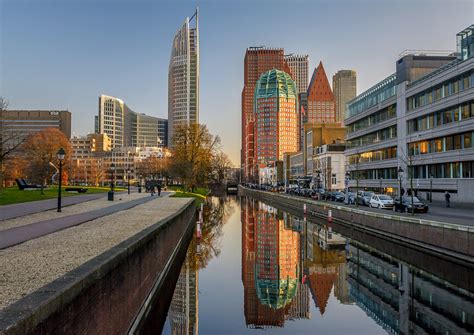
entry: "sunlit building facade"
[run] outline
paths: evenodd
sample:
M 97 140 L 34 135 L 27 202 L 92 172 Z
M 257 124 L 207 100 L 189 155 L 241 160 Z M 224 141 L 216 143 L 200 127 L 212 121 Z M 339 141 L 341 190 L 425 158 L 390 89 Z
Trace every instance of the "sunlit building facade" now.
M 284 58 L 291 72 L 290 73 L 295 82 L 297 89 L 298 94 L 302 93 L 307 91 L 308 83 L 308 63 L 309 55 L 297 55 L 291 54 L 289 55 L 285 55 Z
M 112 148 L 118 148 L 126 146 L 135 147 L 152 147 L 161 146 L 160 129 L 160 119 L 156 117 L 147 115 L 142 113 L 137 113 L 130 109 L 121 99 L 104 95 L 99 96 L 99 111 L 96 120 L 96 128 L 99 134 L 107 134 L 111 141 Z
M 444 191 L 449 191 L 453 202 L 474 203 L 474 171 L 474 58 L 469 51 L 474 43 L 472 37 L 474 25 L 458 34 L 458 52 L 454 54 L 431 54 L 424 52 L 403 54 L 397 61 L 395 73 L 352 100 L 348 105 L 345 122 L 347 129 L 348 148 L 345 153 L 348 169 L 351 173 L 350 187 L 355 187 L 356 181 L 362 188 L 379 189 L 381 183 L 383 188 L 399 195 L 400 187 L 407 192 L 411 187 L 411 178 L 418 197 L 427 200 L 431 192 L 434 200 L 444 200 Z
M 356 97 L 356 72 L 352 70 L 339 70 L 333 77 L 333 85 L 332 87 L 335 99 L 336 107 L 336 116 L 335 121 L 343 124 L 345 115 L 346 107 L 347 102 L 348 102 Z
M 312 123 L 325 123 L 327 122 L 332 123 L 336 121 L 336 104 L 334 95 L 331 88 L 322 62 L 320 62 L 318 66 L 314 71 L 307 91 L 307 108 L 306 112 L 307 122 Z
M 298 126 L 297 117 L 298 102 L 296 85 L 289 74 L 279 70 L 273 69 L 263 74 L 257 82 L 255 90 L 255 105 L 254 109 L 255 121 L 255 149 L 257 152 L 257 162 L 267 164 L 282 160 L 284 153 L 297 151 L 297 143 L 298 139 L 297 130 Z
M 187 17 L 181 27 L 174 36 L 168 72 L 168 145 L 172 146 L 172 139 L 177 126 L 199 123 L 199 75 L 200 71 L 199 46 L 198 11 L 196 11 L 191 18 Z
M 242 133 L 241 138 L 242 142 L 241 149 L 241 165 L 244 181 L 256 181 L 257 177 L 256 164 L 257 165 L 254 136 L 254 105 L 255 87 L 257 82 L 262 74 L 273 69 L 283 70 L 287 73 L 292 73 L 284 58 L 284 50 L 277 48 L 255 47 L 251 47 L 246 50 L 244 62 L 244 85 L 242 93 L 242 118 L 241 127 Z

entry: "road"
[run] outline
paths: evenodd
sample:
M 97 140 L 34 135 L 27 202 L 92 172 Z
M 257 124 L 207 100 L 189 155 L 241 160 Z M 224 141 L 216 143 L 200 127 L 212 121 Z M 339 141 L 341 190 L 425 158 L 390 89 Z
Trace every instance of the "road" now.
M 439 204 L 429 204 L 429 209 L 428 213 L 415 213 L 415 217 L 417 218 L 435 221 L 462 225 L 469 226 L 474 226 L 474 208 L 459 208 L 453 207 L 447 208 Z M 368 211 L 381 213 L 394 214 L 402 216 L 410 217 L 413 215 L 410 213 L 405 213 L 395 212 L 391 210 L 384 209 L 370 208 L 366 206 L 359 205 L 359 209 Z M 355 205 L 346 205 L 340 202 L 328 201 L 328 203 L 335 204 L 351 208 L 355 208 Z

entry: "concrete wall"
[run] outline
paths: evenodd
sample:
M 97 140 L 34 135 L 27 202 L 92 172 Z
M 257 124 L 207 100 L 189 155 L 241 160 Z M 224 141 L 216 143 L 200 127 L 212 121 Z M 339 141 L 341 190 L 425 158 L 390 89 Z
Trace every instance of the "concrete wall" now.
M 365 230 L 384 235 L 386 238 L 397 239 L 416 247 L 421 248 L 425 248 L 445 256 L 457 258 L 462 261 L 469 261 L 472 265 L 472 258 L 474 255 L 474 227 L 469 227 L 452 224 L 442 223 L 414 218 L 410 218 L 387 214 L 382 214 L 365 211 L 359 209 L 349 208 L 329 203 L 315 201 L 305 198 L 297 198 L 281 194 L 240 188 L 241 195 L 248 195 L 264 201 L 268 201 L 297 208 L 303 211 L 303 204 L 306 204 L 308 213 L 317 216 L 323 217 L 327 215 L 328 210 L 332 210 L 332 215 L 334 219 L 356 226 Z
M 176 281 L 177 277 L 170 279 L 170 267 L 174 266 L 178 273 L 194 228 L 195 206 L 191 199 L 189 203 L 171 217 L 160 221 L 51 283 L 22 299 L 0 312 L 0 334 L 122 334 L 127 332 L 159 278 L 163 282 L 162 289 L 168 291 L 174 287 L 172 280 Z M 157 301 L 158 309 L 166 310 L 171 298 L 166 297 L 166 301 Z

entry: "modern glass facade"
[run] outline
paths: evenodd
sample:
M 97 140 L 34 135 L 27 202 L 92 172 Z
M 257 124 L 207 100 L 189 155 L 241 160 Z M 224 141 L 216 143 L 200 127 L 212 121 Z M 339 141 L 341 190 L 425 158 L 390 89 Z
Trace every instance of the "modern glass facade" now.
M 198 10 L 194 14 L 191 18 L 187 17 L 181 27 L 176 33 L 173 41 L 168 73 L 168 144 L 172 145 L 171 141 L 173 137 L 175 128 L 180 125 L 186 125 L 199 123 L 199 71 L 200 73 L 199 49 Z M 194 20 L 194 28 L 189 24 Z
M 471 25 L 471 26 L 465 29 L 459 33 L 457 35 L 457 50 L 462 60 L 466 60 L 474 55 L 474 25 Z
M 346 165 L 352 179 L 356 179 L 360 188 L 378 189 L 380 180 L 383 185 L 392 188 L 397 195 L 401 186 L 406 191 L 415 184 L 420 197 L 426 199 L 429 189 L 434 189 L 433 200 L 444 200 L 444 191 L 451 192 L 453 202 L 474 203 L 474 176 L 473 172 L 474 150 L 474 59 L 471 52 L 473 25 L 458 35 L 458 59 L 451 55 L 444 57 L 424 55 L 407 57 L 403 68 L 405 81 L 395 79 L 401 79 L 398 72 L 376 85 L 353 100 L 348 105 L 348 112 L 346 116 L 347 136 Z M 406 74 L 423 72 L 427 68 L 431 69 L 421 77 L 416 76 L 412 82 Z M 356 180 L 351 180 L 349 185 L 354 188 Z M 399 177 L 397 169 L 401 167 L 403 171 Z
M 261 75 L 260 79 L 257 81 L 255 89 L 254 109 L 255 121 L 255 148 L 257 152 L 257 157 L 258 163 L 263 163 L 267 164 L 283 159 L 283 154 L 287 152 L 296 152 L 298 140 L 297 130 L 298 124 L 297 117 L 298 99 L 297 86 L 288 73 L 275 69 L 273 69 Z
M 120 99 L 113 97 L 102 95 L 99 98 L 98 129 L 97 133 L 102 133 L 106 134 L 111 138 L 112 148 L 118 148 L 126 146 L 137 147 L 156 147 L 160 144 L 158 131 L 159 125 L 159 118 L 135 112 L 132 110 Z
M 347 104 L 346 119 L 350 117 L 354 116 L 382 102 L 395 95 L 396 95 L 396 74 L 393 74 L 388 77 L 352 100 Z

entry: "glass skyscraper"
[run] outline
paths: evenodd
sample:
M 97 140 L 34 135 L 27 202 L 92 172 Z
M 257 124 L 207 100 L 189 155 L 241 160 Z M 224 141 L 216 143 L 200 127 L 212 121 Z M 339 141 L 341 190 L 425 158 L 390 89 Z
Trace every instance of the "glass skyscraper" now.
M 181 27 L 174 36 L 169 66 L 168 81 L 168 144 L 172 147 L 172 140 L 176 127 L 180 125 L 187 125 L 195 123 L 199 123 L 199 44 L 198 21 L 198 9 L 191 18 L 187 17 Z M 194 22 L 194 28 L 190 25 Z

